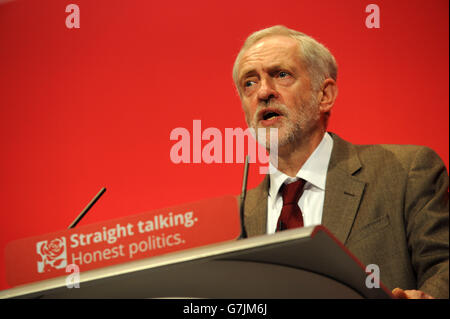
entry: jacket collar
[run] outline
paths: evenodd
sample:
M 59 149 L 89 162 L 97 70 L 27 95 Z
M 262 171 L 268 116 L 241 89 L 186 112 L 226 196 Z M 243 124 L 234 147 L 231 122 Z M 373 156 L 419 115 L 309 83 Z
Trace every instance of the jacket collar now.
M 357 213 L 361 199 L 363 195 L 366 184 L 362 181 L 358 180 L 356 177 L 362 166 L 354 146 L 350 143 L 343 140 L 335 134 L 330 133 L 333 139 L 333 148 L 328 168 L 325 191 L 325 198 L 322 219 L 322 224 L 332 232 L 341 242 L 345 244 Z M 249 237 L 266 233 L 267 217 L 267 202 L 270 180 L 268 174 L 263 181 L 254 189 L 249 192 L 245 202 L 245 225 L 247 233 Z
M 325 192 L 325 198 L 322 219 L 322 225 L 329 229 L 341 242 L 345 244 L 353 224 L 365 189 L 366 183 L 358 179 L 357 176 L 362 167 L 361 163 L 354 145 L 343 140 L 335 134 L 331 133 L 334 141 L 334 145 L 328 169 Z

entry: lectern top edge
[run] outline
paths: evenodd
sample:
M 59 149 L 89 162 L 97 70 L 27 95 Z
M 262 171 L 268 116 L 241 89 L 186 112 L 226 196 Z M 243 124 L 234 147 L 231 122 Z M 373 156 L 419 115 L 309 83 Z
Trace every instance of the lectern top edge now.
M 311 226 L 298 229 L 288 230 L 270 235 L 264 235 L 238 240 L 227 241 L 184 250 L 146 258 L 92 270 L 85 271 L 80 274 L 80 284 L 96 281 L 108 278 L 159 267 L 208 258 L 213 258 L 220 255 L 224 255 L 250 249 L 306 238 L 311 238 L 319 231 L 325 229 L 321 226 Z M 33 294 L 44 294 L 59 289 L 66 289 L 66 276 L 61 276 L 55 278 L 18 286 L 6 290 L 0 291 L 0 298 L 11 298 L 24 297 Z

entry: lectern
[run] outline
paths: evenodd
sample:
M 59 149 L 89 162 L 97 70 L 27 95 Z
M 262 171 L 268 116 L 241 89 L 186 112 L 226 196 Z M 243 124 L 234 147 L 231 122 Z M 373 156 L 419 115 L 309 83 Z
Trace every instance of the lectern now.
M 0 298 L 177 298 L 181 297 L 192 298 L 347 298 L 391 298 L 391 294 L 382 284 L 377 288 L 369 288 L 366 284 L 367 275 L 364 267 L 323 225 L 283 231 L 275 234 L 219 243 L 137 260 L 80 273 L 80 288 L 66 288 L 66 276 L 59 277 L 17 287 L 0 292 Z

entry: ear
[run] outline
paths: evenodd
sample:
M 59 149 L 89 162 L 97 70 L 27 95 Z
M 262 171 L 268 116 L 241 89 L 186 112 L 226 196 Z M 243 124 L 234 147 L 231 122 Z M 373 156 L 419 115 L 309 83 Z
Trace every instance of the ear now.
M 320 92 L 319 97 L 320 99 L 318 104 L 320 109 L 321 113 L 325 114 L 329 114 L 332 108 L 337 97 L 338 91 L 337 85 L 335 81 L 331 78 L 327 78 L 322 84 L 322 88 Z

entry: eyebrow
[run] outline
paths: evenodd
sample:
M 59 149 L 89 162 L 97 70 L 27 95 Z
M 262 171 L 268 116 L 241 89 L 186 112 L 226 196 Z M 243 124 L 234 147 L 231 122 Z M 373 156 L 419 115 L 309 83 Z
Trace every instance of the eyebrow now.
M 239 76 L 238 80 L 241 81 L 243 79 L 256 74 L 257 73 L 255 69 L 250 69 L 246 71 L 246 72 Z
M 274 63 L 276 64 L 268 65 L 270 66 L 263 68 L 269 73 L 273 72 L 274 70 L 287 69 L 291 71 L 295 70 L 294 69 L 291 65 L 283 63 Z M 255 69 L 256 68 L 252 68 L 247 70 L 237 79 L 240 81 L 245 78 L 253 75 L 257 73 Z

